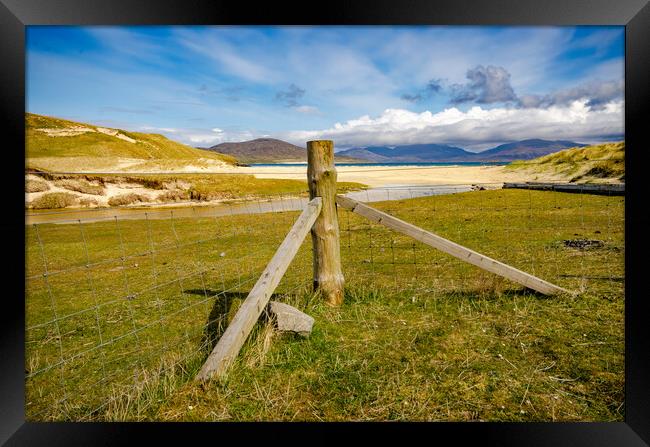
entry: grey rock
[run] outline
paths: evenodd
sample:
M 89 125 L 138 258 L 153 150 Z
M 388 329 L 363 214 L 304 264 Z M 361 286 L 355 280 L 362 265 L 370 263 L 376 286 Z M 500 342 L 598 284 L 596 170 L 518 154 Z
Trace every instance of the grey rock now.
M 271 317 L 274 318 L 278 331 L 292 332 L 305 337 L 308 337 L 311 333 L 314 322 L 314 318 L 289 305 L 271 300 L 268 305 L 268 311 Z

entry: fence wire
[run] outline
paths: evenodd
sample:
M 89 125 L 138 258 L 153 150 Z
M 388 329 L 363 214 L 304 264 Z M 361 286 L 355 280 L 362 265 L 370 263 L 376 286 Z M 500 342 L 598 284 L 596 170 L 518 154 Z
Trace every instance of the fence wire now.
M 622 196 L 513 189 L 497 189 L 492 185 L 477 185 L 472 188 L 449 186 L 443 195 L 425 194 L 422 189 L 403 187 L 355 194 L 355 198 L 392 215 L 483 254 L 572 291 L 597 293 L 601 295 L 622 297 L 624 286 L 624 200 Z M 452 294 L 507 293 L 529 293 L 522 286 L 499 277 L 339 207 L 342 258 L 348 287 L 368 288 L 404 295 L 413 300 L 443 297 Z M 383 195 L 384 201 L 373 200 Z
M 26 226 L 26 415 L 28 420 L 82 420 L 103 419 L 133 390 L 141 386 L 161 364 L 169 369 L 205 359 L 299 214 L 301 199 L 273 195 L 246 202 L 244 206 L 229 204 L 214 208 L 145 210 L 123 215 L 113 209 L 113 215 L 80 219 L 61 218 Z M 311 286 L 311 251 L 306 240 L 272 298 L 299 307 Z
M 152 374 L 162 369 L 186 368 L 204 360 L 298 216 L 308 199 L 274 195 L 244 202 L 201 207 L 90 211 L 81 218 L 71 213 L 45 214 L 27 226 L 26 255 L 26 414 L 28 420 L 106 420 L 134 390 L 144 388 Z M 498 188 L 498 184 L 376 188 L 347 195 L 418 226 L 567 289 L 597 294 L 607 299 L 621 298 L 624 290 L 624 197 Z M 371 290 L 422 303 L 423 307 L 444 305 L 445 299 L 457 295 L 528 293 L 521 287 L 338 207 L 341 251 L 347 290 Z M 311 240 L 308 236 L 272 298 L 305 307 L 312 284 Z

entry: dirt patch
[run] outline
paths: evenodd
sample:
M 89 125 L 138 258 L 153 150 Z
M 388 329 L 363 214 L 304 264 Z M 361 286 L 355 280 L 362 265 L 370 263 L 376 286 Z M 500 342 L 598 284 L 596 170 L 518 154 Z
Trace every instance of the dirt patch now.
M 564 240 L 563 243 L 565 247 L 574 248 L 582 250 L 591 249 L 595 249 L 604 247 L 604 242 L 599 240 L 577 239 L 571 240 Z

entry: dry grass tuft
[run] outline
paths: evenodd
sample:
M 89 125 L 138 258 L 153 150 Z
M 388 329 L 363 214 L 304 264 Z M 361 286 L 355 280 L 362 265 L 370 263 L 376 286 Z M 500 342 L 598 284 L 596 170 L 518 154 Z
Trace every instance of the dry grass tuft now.
M 148 409 L 153 405 L 157 405 L 162 401 L 169 398 L 188 377 L 188 373 L 181 358 L 180 354 L 171 354 L 163 358 L 155 369 L 143 369 L 139 372 L 136 384 L 123 388 L 114 387 L 105 412 L 101 418 L 108 421 L 135 421 L 144 419 Z
M 50 188 L 46 181 L 34 180 L 29 179 L 26 183 L 25 186 L 25 192 L 30 193 L 48 191 Z
M 147 202 L 150 200 L 148 196 L 132 193 L 124 194 L 112 197 L 108 201 L 109 206 L 120 206 L 127 205 L 140 202 Z
M 79 201 L 79 205 L 85 207 L 94 207 L 98 205 L 98 201 L 96 199 L 90 198 L 80 198 Z
M 265 364 L 268 352 L 271 346 L 271 343 L 276 334 L 272 321 L 267 321 L 261 329 L 259 334 L 256 338 L 254 343 L 252 343 L 249 350 L 245 354 L 244 363 L 247 368 L 254 368 L 263 366 Z
M 187 191 L 177 190 L 168 190 L 157 196 L 157 200 L 164 203 L 167 202 L 172 202 L 185 201 L 189 199 L 189 194 Z
M 56 192 L 54 193 L 48 193 L 36 199 L 29 204 L 29 207 L 35 209 L 50 209 L 63 208 L 74 205 L 78 203 L 78 196 L 74 194 L 62 192 Z
M 81 179 L 76 180 L 68 179 L 62 179 L 58 180 L 54 180 L 54 184 L 62 188 L 86 194 L 97 195 L 104 195 L 105 191 L 103 185 L 90 183 L 89 181 Z

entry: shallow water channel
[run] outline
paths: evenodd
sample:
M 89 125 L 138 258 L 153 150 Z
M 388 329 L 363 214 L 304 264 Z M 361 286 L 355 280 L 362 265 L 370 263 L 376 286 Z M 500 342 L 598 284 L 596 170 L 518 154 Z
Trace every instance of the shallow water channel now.
M 308 201 L 308 197 L 284 197 L 280 198 L 262 198 L 249 201 L 207 204 L 195 203 L 130 207 L 78 209 L 38 212 L 31 209 L 25 216 L 25 225 L 52 223 L 62 224 L 82 222 L 91 222 L 117 218 L 121 220 L 128 219 L 166 219 L 173 215 L 174 218 L 220 217 L 230 215 L 293 211 L 303 209 Z M 381 188 L 372 188 L 361 191 L 349 192 L 343 195 L 362 202 L 373 202 L 405 199 L 470 191 L 472 185 L 438 185 L 434 186 L 397 186 Z

